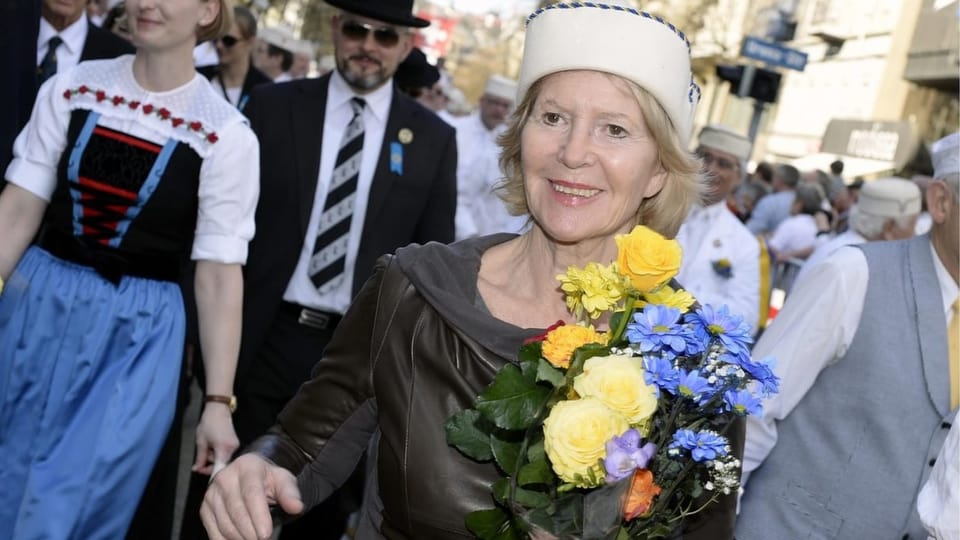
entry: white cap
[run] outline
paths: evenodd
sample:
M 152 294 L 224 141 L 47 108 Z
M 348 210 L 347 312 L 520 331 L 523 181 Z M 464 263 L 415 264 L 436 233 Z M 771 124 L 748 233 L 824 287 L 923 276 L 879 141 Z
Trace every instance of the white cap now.
M 671 24 L 652 14 L 638 10 L 619 0 L 609 0 L 605 3 L 593 2 L 556 3 L 539 9 L 528 17 L 523 58 L 518 86 L 518 97 L 522 100 L 531 85 L 546 75 L 567 70 L 592 70 L 610 73 L 635 83 L 654 96 L 670 118 L 682 144 L 686 145 L 692 133 L 693 119 L 700 96 L 700 90 L 693 81 L 690 65 L 690 46 L 685 34 Z
M 960 133 L 953 133 L 933 143 L 931 147 L 931 153 L 934 169 L 934 178 L 941 179 L 952 173 L 956 173 L 960 172 Z
M 516 81 L 500 75 L 490 75 L 486 82 L 483 93 L 492 96 L 507 100 L 512 103 L 515 101 L 517 93 L 517 83 Z
M 258 32 L 257 37 L 269 44 L 283 49 L 292 53 L 297 50 L 297 45 L 298 41 L 294 36 L 292 31 L 289 27 L 283 26 L 275 26 L 261 29 Z
M 751 148 L 750 142 L 746 137 L 735 132 L 727 127 L 715 124 L 711 124 L 704 127 L 701 131 L 699 137 L 699 145 L 707 147 L 730 154 L 741 160 L 748 160 Z
M 293 49 L 290 50 L 296 54 L 303 54 L 308 56 L 314 58 L 316 54 L 316 49 L 315 45 L 312 41 L 308 40 L 295 40 L 293 44 Z
M 921 192 L 919 188 L 914 182 L 899 178 L 885 178 L 866 182 L 860 190 L 857 203 L 858 210 L 864 213 L 879 217 L 896 218 L 919 214 L 921 210 Z

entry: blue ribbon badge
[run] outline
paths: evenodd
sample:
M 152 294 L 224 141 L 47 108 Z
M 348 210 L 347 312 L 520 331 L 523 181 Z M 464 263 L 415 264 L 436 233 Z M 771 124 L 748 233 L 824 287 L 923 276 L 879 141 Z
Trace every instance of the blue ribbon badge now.
M 390 171 L 399 175 L 403 175 L 403 145 L 399 142 L 392 142 L 390 145 Z

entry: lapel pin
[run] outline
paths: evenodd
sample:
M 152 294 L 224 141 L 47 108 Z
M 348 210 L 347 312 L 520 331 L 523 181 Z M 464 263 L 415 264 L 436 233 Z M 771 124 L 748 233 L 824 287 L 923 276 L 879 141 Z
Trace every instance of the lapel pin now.
M 411 129 L 405 128 L 401 128 L 398 134 L 398 140 L 403 144 L 408 144 L 412 142 L 414 137 Z
M 403 176 L 403 148 L 401 144 L 397 142 L 392 142 L 390 145 L 390 171 L 399 175 Z M 403 129 L 400 134 L 402 137 Z
M 713 246 L 717 248 L 721 247 L 722 245 L 722 243 L 720 239 L 714 239 L 713 242 Z

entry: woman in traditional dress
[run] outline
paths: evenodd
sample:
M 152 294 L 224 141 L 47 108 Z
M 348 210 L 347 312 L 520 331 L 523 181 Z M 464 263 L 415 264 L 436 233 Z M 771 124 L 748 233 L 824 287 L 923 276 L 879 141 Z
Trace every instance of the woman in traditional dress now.
M 237 445 L 229 406 L 239 342 L 243 264 L 254 227 L 253 216 L 258 193 L 259 144 L 240 113 L 219 96 L 193 66 L 192 51 L 197 41 L 217 36 L 230 24 L 230 0 L 128 0 L 125 5 L 137 55 L 83 63 L 50 79 L 41 88 L 30 121 L 16 141 L 0 203 L 0 276 L 5 282 L 0 305 L 0 538 L 123 539 L 172 421 L 183 348 L 185 316 L 178 278 L 188 256 L 197 261 L 195 284 L 208 399 L 197 428 L 198 464 L 209 471 L 215 462 L 226 462 Z

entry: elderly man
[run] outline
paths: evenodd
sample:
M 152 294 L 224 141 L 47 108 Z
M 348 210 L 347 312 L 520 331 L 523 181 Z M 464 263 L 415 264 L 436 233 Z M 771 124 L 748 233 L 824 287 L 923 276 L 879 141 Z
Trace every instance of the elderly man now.
M 806 261 L 798 274 L 794 283 L 799 282 L 815 265 L 841 247 L 879 240 L 898 240 L 912 237 L 918 216 L 921 210 L 921 191 L 917 185 L 911 181 L 897 178 L 887 178 L 873 181 L 863 186 L 858 203 L 851 208 L 849 229 L 817 247 L 813 253 Z
M 934 144 L 935 179 L 926 193 L 933 223 L 930 234 L 892 242 L 871 242 L 842 248 L 813 267 L 754 348 L 755 356 L 774 355 L 783 390 L 763 403 L 763 416 L 749 418 L 743 469 L 745 489 L 735 535 L 740 540 L 780 538 L 903 538 L 922 539 L 927 537 L 916 508 L 917 491 L 929 475 L 956 413 L 960 380 L 956 358 L 958 282 L 960 263 L 960 136 L 953 135 Z
M 290 72 L 294 62 L 294 50 L 297 46 L 297 41 L 290 30 L 283 26 L 265 28 L 260 31 L 252 56 L 254 66 L 269 77 L 274 82 L 285 82 L 293 79 Z
M 508 214 L 502 202 L 492 190 L 502 176 L 498 160 L 500 150 L 495 141 L 505 129 L 504 123 L 514 104 L 516 93 L 516 82 L 500 75 L 493 75 L 487 79 L 476 113 L 452 121 L 457 131 L 458 159 L 458 201 L 456 221 L 456 238 L 460 239 L 500 232 L 519 232 L 526 220 Z
M 709 184 L 702 206 L 694 206 L 676 237 L 683 250 L 683 261 L 677 280 L 701 302 L 718 306 L 727 304 L 732 313 L 742 315 L 753 331 L 757 330 L 760 296 L 760 248 L 757 240 L 728 208 L 726 199 L 742 181 L 745 173 L 744 163 L 748 159 L 751 145 L 748 139 L 722 126 L 707 126 L 700 132 L 698 153 L 702 160 Z

